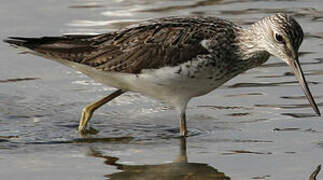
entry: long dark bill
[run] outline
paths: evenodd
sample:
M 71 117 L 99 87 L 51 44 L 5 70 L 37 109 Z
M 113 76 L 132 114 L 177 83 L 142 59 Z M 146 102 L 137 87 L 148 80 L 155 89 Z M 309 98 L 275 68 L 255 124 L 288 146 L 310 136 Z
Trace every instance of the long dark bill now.
M 313 109 L 319 117 L 320 116 L 321 116 L 320 110 L 319 110 L 317 105 L 314 100 L 312 95 L 309 89 L 305 78 L 301 67 L 299 62 L 298 58 L 295 58 L 290 64 L 290 65 L 293 69 L 295 76 L 296 74 L 297 79 L 303 90 L 307 98 Z

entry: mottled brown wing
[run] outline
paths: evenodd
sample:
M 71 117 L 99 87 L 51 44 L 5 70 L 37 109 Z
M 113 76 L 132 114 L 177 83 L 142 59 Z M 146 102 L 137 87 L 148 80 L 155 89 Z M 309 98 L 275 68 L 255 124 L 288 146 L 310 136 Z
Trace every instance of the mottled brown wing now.
M 66 36 L 58 37 L 26 38 L 14 37 L 4 41 L 11 44 L 26 47 L 46 57 L 63 59 L 87 65 L 105 71 L 111 71 L 133 73 L 139 73 L 144 69 L 154 69 L 166 66 L 175 66 L 184 62 L 189 61 L 198 55 L 209 54 L 209 52 L 200 44 L 202 40 L 212 38 L 217 32 L 214 25 L 219 26 L 223 26 L 217 22 L 213 22 L 217 19 L 211 18 L 190 18 L 164 18 L 166 19 L 155 21 L 151 21 L 147 23 L 130 28 L 124 29 L 116 32 L 90 36 Z
M 187 61 L 191 60 L 198 55 L 209 54 L 209 53 L 200 43 L 203 39 L 207 39 L 211 37 L 212 33 L 207 27 L 198 27 L 186 25 L 170 24 L 156 24 L 148 26 L 141 26 L 123 31 L 117 34 L 114 39 L 102 44 L 100 48 L 100 52 L 93 56 L 84 59 L 81 63 L 89 65 L 105 71 L 112 71 L 132 73 L 139 73 L 144 69 L 154 69 L 166 66 L 174 66 Z

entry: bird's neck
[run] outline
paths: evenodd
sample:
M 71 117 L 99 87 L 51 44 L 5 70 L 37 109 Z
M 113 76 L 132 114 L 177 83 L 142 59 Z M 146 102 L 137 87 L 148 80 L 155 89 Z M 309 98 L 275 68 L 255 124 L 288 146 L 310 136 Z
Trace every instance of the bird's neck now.
M 261 46 L 260 45 L 262 36 L 260 38 L 258 34 L 254 32 L 253 28 L 255 27 L 251 26 L 250 28 L 246 29 L 240 29 L 237 36 L 237 47 L 239 47 L 238 53 L 240 54 L 241 59 L 249 62 L 250 63 L 254 64 L 254 66 L 258 66 L 262 64 L 267 61 L 270 56 L 270 54 Z

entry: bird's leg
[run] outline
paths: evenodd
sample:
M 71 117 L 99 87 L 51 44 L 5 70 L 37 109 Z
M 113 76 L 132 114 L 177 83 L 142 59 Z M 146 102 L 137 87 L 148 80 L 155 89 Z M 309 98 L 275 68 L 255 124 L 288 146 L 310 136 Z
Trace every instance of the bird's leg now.
M 184 137 L 187 136 L 187 132 L 186 119 L 186 111 L 187 103 L 189 102 L 189 98 L 188 100 L 184 99 L 185 100 L 181 100 L 176 103 L 177 104 L 176 109 L 178 110 L 179 114 L 179 120 L 180 118 L 179 124 L 180 136 Z
M 180 136 L 184 136 L 183 137 L 187 136 L 187 132 L 186 119 L 186 115 L 185 111 L 186 110 L 180 112 Z
M 87 124 L 91 118 L 94 111 L 100 107 L 108 102 L 126 92 L 120 89 L 103 98 L 98 101 L 94 102 L 95 103 L 90 104 L 83 108 L 82 112 L 82 116 L 80 120 L 79 125 L 78 131 L 81 133 L 85 133 L 85 129 Z
M 175 161 L 175 162 L 180 163 L 187 163 L 188 160 L 187 159 L 186 143 L 186 137 L 182 136 L 181 138 L 180 136 L 180 152 Z

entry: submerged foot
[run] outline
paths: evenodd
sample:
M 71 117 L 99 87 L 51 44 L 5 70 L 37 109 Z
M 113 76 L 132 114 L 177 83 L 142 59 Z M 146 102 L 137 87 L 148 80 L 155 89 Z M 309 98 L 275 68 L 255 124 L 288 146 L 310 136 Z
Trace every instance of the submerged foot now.
M 79 128 L 79 132 L 81 136 L 86 137 L 89 135 L 94 135 L 99 133 L 99 131 L 94 128 L 90 127 L 88 128 L 83 128 L 81 131 Z

